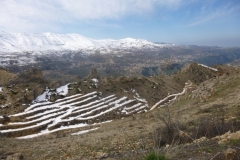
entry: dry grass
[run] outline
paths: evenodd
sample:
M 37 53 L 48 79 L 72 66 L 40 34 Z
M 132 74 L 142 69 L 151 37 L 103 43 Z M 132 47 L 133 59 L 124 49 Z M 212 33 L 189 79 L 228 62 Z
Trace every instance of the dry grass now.
M 0 69 L 0 85 L 4 85 L 4 84 L 8 83 L 13 80 L 16 76 L 15 74 L 7 72 L 6 70 Z
M 226 149 L 230 146 L 236 148 L 240 147 L 238 142 L 232 142 L 226 145 L 220 145 L 215 141 L 209 140 L 198 143 L 187 144 L 185 143 L 202 136 L 212 137 L 228 130 L 237 130 L 239 125 L 240 115 L 239 107 L 240 101 L 239 97 L 240 85 L 238 79 L 226 77 L 227 78 L 220 78 L 221 83 L 216 84 L 213 89 L 211 96 L 203 100 L 198 97 L 192 98 L 191 93 L 188 93 L 177 101 L 169 105 L 169 108 L 159 108 L 149 112 L 135 115 L 132 117 L 127 117 L 123 119 L 119 119 L 107 124 L 102 124 L 99 129 L 86 134 L 75 136 L 70 136 L 68 131 L 61 132 L 47 135 L 33 139 L 21 140 L 5 138 L 1 138 L 0 143 L 0 153 L 15 152 L 23 153 L 26 160 L 39 159 L 80 159 L 84 157 L 90 159 L 99 159 L 104 156 L 119 159 L 139 159 L 148 153 L 149 151 L 156 150 L 164 154 L 173 159 L 183 160 L 192 158 L 199 159 L 210 159 L 215 156 L 220 159 L 221 154 L 216 155 Z M 179 130 L 186 132 L 189 137 L 186 139 L 179 137 Z M 231 116 L 235 116 L 237 121 L 227 121 Z M 240 157 L 240 153 L 238 149 L 236 157 Z M 165 147 L 166 143 L 171 146 Z M 77 129 L 70 131 L 77 132 Z M 169 112 L 171 114 L 169 119 Z

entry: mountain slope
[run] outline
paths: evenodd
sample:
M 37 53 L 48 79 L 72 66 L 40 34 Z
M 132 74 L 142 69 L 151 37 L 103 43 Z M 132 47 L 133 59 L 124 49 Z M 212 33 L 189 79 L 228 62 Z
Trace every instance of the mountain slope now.
M 100 48 L 116 49 L 119 48 L 123 49 L 140 48 L 153 48 L 158 47 L 156 48 L 162 47 L 169 46 L 169 44 L 157 44 L 149 42 L 145 40 L 139 39 L 127 38 L 118 40 L 106 39 L 100 40 L 96 40 L 85 37 L 78 34 L 58 34 L 48 33 L 38 34 L 12 33 L 0 32 L 0 52 L 12 52 L 35 51 L 46 51 L 51 50 L 56 51 L 73 50 L 73 51 L 86 49 L 90 50 L 94 50 Z
M 54 101 L 53 103 L 47 102 L 24 107 L 26 112 L 22 112 L 11 117 L 7 123 L 8 117 L 3 115 L 0 117 L 4 122 L 0 127 L 2 134 L 0 146 L 0 157 L 5 160 L 8 155 L 15 153 L 22 153 L 25 159 L 41 159 L 44 154 L 44 159 L 114 159 L 142 159 L 146 154 L 154 149 L 157 152 L 165 154 L 168 158 L 181 160 L 190 159 L 202 159 L 225 160 L 226 152 L 229 148 L 234 151 L 233 160 L 238 160 L 240 156 L 239 140 L 240 109 L 239 111 L 240 72 L 239 68 L 218 65 L 213 68 L 202 65 L 194 64 L 190 64 L 185 67 L 175 75 L 169 76 L 139 78 L 131 79 L 128 77 L 106 78 L 95 80 L 87 78 L 79 83 L 74 83 L 80 85 L 82 92 L 65 98 Z M 139 95 L 149 101 L 143 93 L 154 94 L 154 89 L 162 93 L 169 88 L 168 84 L 174 86 L 179 82 L 183 87 L 185 80 L 189 80 L 194 83 L 184 94 L 178 96 L 171 102 L 144 113 L 120 117 L 121 114 L 107 114 L 95 121 L 91 121 L 89 125 L 84 124 L 73 127 L 73 124 L 78 121 L 71 121 L 70 117 L 77 113 L 70 114 L 70 111 L 79 111 L 80 116 L 89 118 L 91 114 L 99 115 L 104 108 L 100 106 L 101 102 L 106 105 L 111 98 L 114 103 L 116 93 L 116 99 L 124 96 L 119 94 L 116 90 L 123 88 L 123 94 L 128 94 L 126 88 L 128 85 L 130 91 L 138 91 Z M 7 138 L 7 136 L 11 137 L 28 135 L 31 133 L 43 136 L 32 139 L 17 139 Z M 237 132 L 226 138 L 224 142 L 221 140 L 222 134 L 227 135 L 231 133 L 223 134 L 228 131 Z M 129 104 L 125 109 L 127 112 L 137 106 Z M 126 101 L 122 99 L 123 103 L 115 103 L 112 108 L 120 107 Z M 115 117 L 113 121 L 109 123 L 98 123 L 101 122 L 109 122 L 107 118 L 112 118 L 111 116 Z M 48 126 L 49 130 L 45 130 L 48 121 L 56 126 Z M 136 85 L 137 81 L 144 82 L 144 85 Z M 103 93 L 97 95 L 93 90 Z M 97 88 L 92 87 L 94 83 L 97 83 Z M 128 98 L 128 102 L 132 98 L 130 94 Z M 57 114 L 49 115 L 57 110 Z M 158 83 L 159 88 L 155 88 L 156 83 Z M 13 110 L 10 107 L 3 109 Z M 108 90 L 104 92 L 101 87 Z M 166 131 L 171 134 L 169 138 Z M 146 92 L 148 87 L 151 92 Z M 120 109 L 115 111 L 121 113 Z M 88 89 L 84 91 L 84 86 Z M 165 96 L 169 96 L 166 91 Z M 39 133 L 35 131 L 43 130 Z M 152 88 L 149 82 L 152 82 Z M 113 84 L 116 84 L 115 90 Z M 70 93 L 75 90 L 69 90 Z M 75 128 L 79 126 L 83 128 Z M 99 96 L 104 96 L 99 99 Z M 81 102 L 82 104 L 76 105 Z
M 43 135 L 41 131 L 44 127 L 48 131 L 43 134 L 58 132 L 60 127 L 66 124 L 70 125 L 79 125 L 79 127 L 89 127 L 89 125 L 97 123 L 103 123 L 124 117 L 128 117 L 133 114 L 145 112 L 152 110 L 160 106 L 165 106 L 176 99 L 177 97 L 182 95 L 189 91 L 194 86 L 193 82 L 197 84 L 210 78 L 217 74 L 213 68 L 205 67 L 195 64 L 193 64 L 186 67 L 181 71 L 174 75 L 170 76 L 142 77 L 125 77 L 99 78 L 97 73 L 91 72 L 90 76 L 78 82 L 68 84 L 58 88 L 47 88 L 41 95 L 37 96 L 40 89 L 30 87 L 30 81 L 39 81 L 40 85 L 34 84 L 37 86 L 43 85 L 41 80 L 42 76 L 41 72 L 37 69 L 29 71 L 29 73 L 22 73 L 19 78 L 29 79 L 29 81 L 25 81 L 25 85 L 22 85 L 23 81 L 12 86 L 3 86 L 4 88 L 3 97 L 10 100 L 0 100 L 1 107 L 0 114 L 4 115 L 11 112 L 10 119 L 8 120 L 0 117 L 0 121 L 2 120 L 3 125 L 0 124 L 0 130 L 3 135 L 9 137 L 18 137 L 27 136 L 27 138 Z M 31 104 L 27 105 L 31 97 L 38 104 Z M 15 103 L 24 103 L 24 105 L 16 107 Z M 13 106 L 10 112 L 7 107 L 11 105 Z M 22 100 L 18 102 L 14 101 L 17 99 Z M 203 74 L 195 74 L 196 71 Z M 25 89 L 27 85 L 29 88 Z M 66 130 L 70 129 L 68 126 Z M 68 95 L 68 97 L 62 97 Z

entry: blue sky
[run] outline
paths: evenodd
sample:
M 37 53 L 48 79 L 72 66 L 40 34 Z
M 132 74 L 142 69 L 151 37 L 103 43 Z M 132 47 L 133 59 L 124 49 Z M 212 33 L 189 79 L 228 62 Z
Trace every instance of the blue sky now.
M 154 42 L 160 42 L 180 44 L 187 44 L 230 47 L 236 46 L 240 47 L 240 0 L 0 0 L 0 30 L 7 32 L 14 32 L 37 33 L 50 32 L 62 34 L 71 33 L 76 33 L 94 39 L 106 39 L 104 38 L 119 39 L 128 37 L 145 39 Z

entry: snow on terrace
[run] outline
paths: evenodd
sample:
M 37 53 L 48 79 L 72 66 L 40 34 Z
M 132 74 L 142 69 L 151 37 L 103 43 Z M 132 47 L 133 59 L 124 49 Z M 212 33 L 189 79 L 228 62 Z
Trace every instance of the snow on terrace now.
M 103 105 L 112 101 L 116 99 L 117 99 L 117 97 L 113 97 L 115 98 L 112 98 L 106 101 L 102 100 L 97 100 L 93 102 L 91 102 L 85 105 L 81 106 L 81 109 L 80 109 L 76 111 L 71 113 L 78 113 L 92 109 L 99 107 L 102 105 Z M 92 105 L 95 104 L 97 105 Z M 99 104 L 96 104 L 97 103 Z
M 68 94 L 68 86 L 70 83 L 69 84 L 62 86 L 56 89 L 57 94 L 65 96 Z
M 109 109 L 107 109 L 107 110 L 95 115 L 87 117 L 83 117 L 81 116 L 77 117 L 77 120 L 88 120 L 99 117 L 99 116 L 104 115 L 107 113 L 117 109 L 121 107 L 134 101 L 135 100 L 129 100 L 127 101 L 122 104 L 115 104 L 115 106 Z M 83 116 L 85 116 L 91 114 L 91 112 L 88 112 L 88 113 Z M 109 107 L 107 106 L 102 106 L 104 107 L 100 107 L 102 108 Z
M 54 102 L 47 102 L 37 103 L 32 105 L 25 109 L 25 111 L 17 114 L 11 115 L 9 116 L 19 117 L 20 121 L 12 122 L 6 125 L 0 124 L 0 131 L 5 135 L 14 135 L 14 137 L 27 138 L 31 138 L 54 132 L 76 128 L 77 128 L 81 131 L 71 135 L 87 133 L 95 128 L 91 127 L 94 124 L 98 124 L 111 121 L 115 117 L 110 115 L 119 114 L 123 116 L 128 116 L 135 113 L 146 112 L 149 108 L 146 100 L 140 97 L 135 89 L 131 89 L 131 92 L 135 94 L 134 99 L 130 99 L 126 97 L 122 97 L 120 98 L 115 95 L 111 95 L 104 97 L 95 91 L 84 95 L 78 94 L 66 97 L 58 100 Z M 154 105 L 151 110 L 162 104 L 175 98 L 176 96 L 184 94 L 187 88 L 192 85 L 186 83 L 185 87 L 181 93 L 169 95 L 165 98 Z M 65 85 L 65 87 L 59 87 L 63 90 L 67 90 L 68 85 Z M 25 135 L 21 136 L 23 132 Z
M 185 83 L 185 86 L 182 92 L 180 93 L 168 95 L 168 96 L 158 102 L 154 105 L 152 107 L 150 110 L 152 110 L 159 106 L 163 103 L 166 103 L 172 100 L 173 100 L 178 96 L 185 94 L 185 93 L 187 89 L 188 88 L 192 86 L 192 84 Z
M 219 71 L 217 69 L 207 66 L 203 64 L 197 64 L 200 66 L 210 69 L 214 71 Z
M 9 116 L 17 117 L 21 117 L 19 121 L 9 123 L 6 125 L 1 124 L 0 131 L 5 135 L 11 135 L 17 137 L 22 135 L 23 132 L 26 135 L 20 138 L 31 138 L 36 137 L 41 135 L 74 128 L 78 128 L 81 130 L 78 134 L 87 132 L 91 130 L 85 128 L 90 126 L 92 122 L 96 121 L 98 122 L 93 124 L 99 124 L 99 120 L 100 119 L 105 120 L 100 123 L 112 121 L 111 115 L 109 118 L 103 117 L 107 114 L 111 114 L 115 113 L 124 108 L 135 108 L 136 111 L 143 109 L 144 103 L 140 102 L 135 99 L 130 99 L 126 97 L 119 98 L 114 95 L 110 95 L 104 98 L 95 91 L 84 95 L 78 94 L 60 99 L 54 102 L 48 102 L 36 103 L 26 108 L 24 112 L 19 113 Z M 64 87 L 60 89 L 64 90 L 68 89 L 66 84 Z M 141 104 L 138 109 L 136 106 L 136 103 Z M 93 121 L 89 123 L 89 120 Z
M 35 104 L 34 103 L 31 107 L 30 105 L 26 110 L 25 108 L 25 112 L 19 113 L 18 114 L 10 115 L 11 116 L 20 116 L 24 115 L 31 114 L 37 111 L 41 111 L 43 110 L 57 108 L 63 108 L 67 107 L 62 104 L 68 103 L 72 103 L 70 102 L 75 101 L 82 98 L 85 98 L 89 96 L 98 93 L 96 92 L 92 92 L 90 93 L 89 93 L 80 97 L 74 98 L 70 100 L 69 99 L 65 101 L 58 102 L 60 101 L 57 102 L 59 103 L 49 103 L 49 105 L 45 104 L 47 105 L 39 105 L 39 106 Z M 29 109 L 30 108 L 32 109 Z
M 98 80 L 95 78 L 93 78 L 92 81 L 96 83 L 98 83 Z
M 47 88 L 46 87 L 46 91 L 42 94 L 37 97 L 35 101 L 37 102 L 41 102 L 48 101 L 49 98 L 47 98 L 51 96 L 51 93 L 49 93 L 49 89 Z
M 17 137 L 17 139 L 27 139 L 36 137 L 51 133 L 53 133 L 59 131 L 70 129 L 77 128 L 79 128 L 87 126 L 87 124 L 80 124 L 76 125 L 73 125 L 65 127 L 64 126 L 60 128 L 53 130 L 48 130 L 48 129 L 40 131 L 40 133 L 28 135 L 27 136 Z
M 51 119 L 49 119 L 45 121 L 43 121 L 35 125 L 30 126 L 21 128 L 13 129 L 0 130 L 1 133 L 6 133 L 18 131 L 23 131 L 28 129 L 32 129 L 40 126 L 45 125 L 49 123 L 53 120 L 55 119 L 53 118 Z
M 46 88 L 45 92 L 37 97 L 34 101 L 35 102 L 44 102 L 49 100 L 50 96 L 54 93 L 55 93 L 55 92 L 50 92 L 50 89 Z M 65 96 L 68 94 L 68 89 L 69 89 L 68 87 L 70 83 L 67 84 L 56 89 L 56 90 L 56 94 L 60 95 Z
M 91 125 L 85 124 L 80 124 L 65 126 L 63 126 L 59 128 L 52 130 L 47 130 L 49 129 L 43 130 L 39 133 L 26 136 L 18 137 L 16 138 L 19 139 L 27 139 L 37 137 L 42 135 L 56 132 L 70 129 L 80 128 L 88 126 L 91 127 L 99 126 L 99 125 L 112 122 L 110 119 L 110 121 L 106 121 L 99 123 L 95 123 Z M 95 128 L 87 130 L 80 131 L 76 133 L 71 134 L 71 135 L 75 135 L 82 134 L 95 130 L 100 128 L 98 127 Z

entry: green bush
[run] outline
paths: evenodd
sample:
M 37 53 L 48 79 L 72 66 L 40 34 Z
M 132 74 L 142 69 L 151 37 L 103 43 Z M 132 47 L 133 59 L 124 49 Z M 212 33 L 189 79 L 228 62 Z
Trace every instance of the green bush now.
M 151 153 L 148 153 L 144 159 L 145 160 L 170 160 L 163 155 L 159 154 L 158 154 L 154 152 L 149 152 Z

